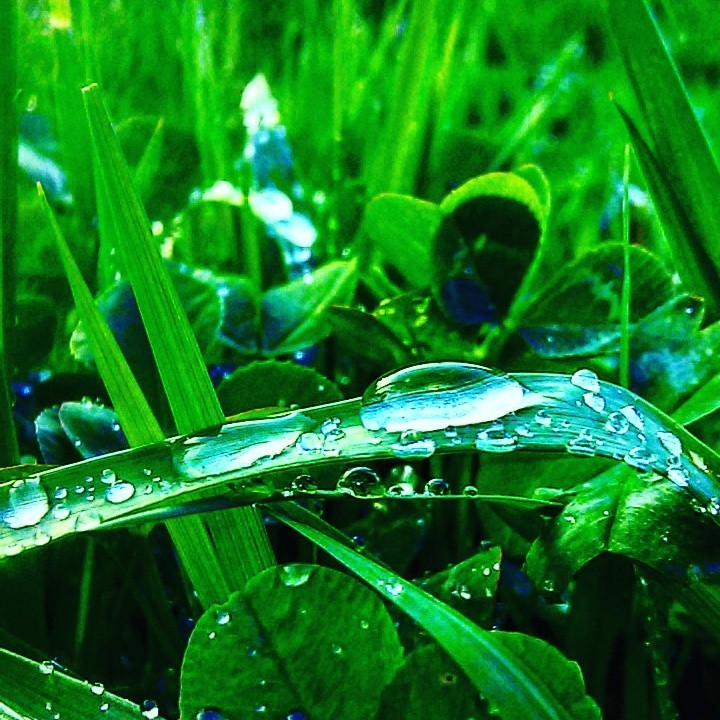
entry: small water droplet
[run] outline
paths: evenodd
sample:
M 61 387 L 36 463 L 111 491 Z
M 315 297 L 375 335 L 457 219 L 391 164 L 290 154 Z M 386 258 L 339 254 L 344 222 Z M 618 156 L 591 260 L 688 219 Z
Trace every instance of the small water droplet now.
M 424 494 L 432 496 L 439 496 L 448 495 L 450 492 L 450 486 L 443 478 L 433 478 L 427 482 L 424 489 Z
M 331 647 L 331 652 L 336 655 L 340 655 L 343 653 L 343 649 L 341 645 L 337 644 L 333 644 Z
M 391 445 L 391 450 L 396 457 L 403 459 L 425 459 L 431 457 L 436 449 L 436 442 L 430 438 L 424 438 L 418 431 L 412 430 L 406 430 L 401 433 L 399 441 Z
M 207 635 L 207 636 L 209 640 L 213 640 L 216 638 L 217 634 L 215 631 L 210 631 Z
M 216 621 L 218 625 L 225 625 L 229 623 L 231 619 L 231 615 L 230 612 L 224 609 L 221 609 L 216 612 Z
M 378 497 L 382 497 L 385 493 L 385 488 L 379 476 L 372 469 L 365 467 L 354 467 L 345 471 L 337 483 L 336 488 L 339 492 L 345 493 L 359 498 Z
M 597 374 L 591 370 L 587 369 L 578 369 L 571 377 L 571 383 L 577 387 L 590 393 L 600 393 L 600 384 Z
M 131 498 L 135 492 L 135 487 L 131 483 L 124 481 L 117 481 L 108 487 L 105 493 L 105 498 L 109 503 L 118 504 L 124 502 Z
M 630 449 L 623 459 L 630 466 L 644 472 L 649 471 L 653 462 L 657 461 L 657 456 L 644 446 L 637 446 Z
M 570 454 L 588 457 L 593 457 L 596 455 L 597 443 L 590 432 L 586 428 L 582 428 L 578 437 L 570 439 L 566 445 L 566 449 Z
M 53 496 L 56 499 L 61 500 L 66 498 L 68 494 L 67 487 L 61 486 L 55 489 Z
M 301 434 L 296 444 L 297 447 L 300 452 L 309 453 L 318 451 L 322 448 L 325 441 L 325 436 L 310 432 L 306 432 Z
M 54 506 L 51 512 L 52 518 L 59 521 L 65 520 L 70 515 L 70 511 L 68 507 L 59 503 L 58 505 Z
M 669 480 L 679 487 L 688 487 L 689 474 L 687 470 L 681 467 L 676 466 L 672 466 L 667 469 L 667 476 Z
M 90 691 L 94 694 L 98 696 L 102 695 L 104 692 L 104 685 L 101 683 L 94 683 L 90 685 Z
M 299 587 L 305 585 L 313 574 L 315 567 L 311 565 L 301 564 L 295 563 L 279 567 L 278 572 L 280 581 L 287 587 Z
M 102 520 L 100 516 L 97 512 L 90 510 L 85 511 L 81 511 L 76 517 L 74 526 L 75 530 L 79 532 L 92 530 L 96 528 L 101 524 Z
M 410 496 L 414 494 L 414 490 L 413 486 L 409 483 L 397 483 L 387 488 L 386 493 L 389 496 L 393 497 L 406 496 Z
M 583 395 L 583 400 L 586 406 L 599 413 L 603 412 L 606 406 L 606 401 L 603 395 L 598 393 L 588 392 Z
M 110 706 L 108 702 L 104 702 L 99 706 L 99 710 L 102 712 L 106 712 L 109 708 Z
M 535 422 L 539 425 L 543 427 L 549 427 L 552 423 L 552 419 L 544 408 L 540 408 L 535 414 Z
M 102 470 L 100 480 L 104 483 L 109 485 L 114 483 L 117 480 L 115 471 L 109 468 L 107 468 Z
M 644 418 L 634 405 L 628 405 L 622 408 L 618 411 L 625 417 L 632 426 L 641 431 L 644 429 Z
M 362 619 L 360 622 L 360 627 L 363 629 L 369 629 L 370 625 L 369 621 L 365 619 Z
M 626 433 L 630 426 L 629 420 L 621 412 L 615 411 L 609 414 L 607 422 L 605 424 L 605 428 L 610 432 L 620 435 Z
M 660 431 L 657 436 L 663 448 L 669 452 L 671 456 L 680 456 L 683 451 L 682 443 L 676 435 L 670 432 Z
M 267 712 L 267 706 L 264 704 L 259 704 L 254 707 L 254 712 L 259 714 L 263 714 Z
M 486 429 L 478 432 L 475 441 L 475 445 L 476 449 L 487 452 L 500 453 L 510 452 L 516 449 L 518 445 L 518 440 L 515 435 L 507 432 L 503 423 L 498 420 Z
M 12 529 L 18 529 L 35 525 L 46 515 L 50 508 L 49 501 L 47 494 L 41 485 L 39 477 L 29 477 L 14 482 L 10 488 L 6 505 L 2 513 L 2 519 L 5 524 Z
M 156 702 L 152 700 L 144 700 L 141 704 L 141 714 L 148 720 L 156 720 L 159 715 L 159 709 Z
M 226 716 L 221 713 L 218 709 L 214 708 L 206 708 L 199 711 L 195 717 L 195 720 L 227 720 Z
M 468 497 L 476 497 L 480 494 L 478 488 L 472 485 L 466 485 L 463 490 L 463 494 Z
M 51 675 L 54 671 L 54 664 L 50 661 L 47 660 L 40 663 L 38 667 L 39 672 L 43 675 Z
M 393 597 L 398 597 L 404 590 L 404 585 L 396 578 L 392 578 L 386 581 L 378 581 L 379 585 L 384 588 L 387 593 Z

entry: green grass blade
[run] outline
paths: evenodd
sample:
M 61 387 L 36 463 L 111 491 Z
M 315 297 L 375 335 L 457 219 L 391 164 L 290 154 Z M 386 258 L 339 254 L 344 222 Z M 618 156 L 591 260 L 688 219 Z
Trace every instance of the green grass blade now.
M 8 374 L 13 369 L 12 350 L 8 345 L 15 322 L 15 238 L 17 234 L 17 169 L 18 165 L 17 146 L 18 141 L 17 86 L 17 5 L 14 1 L 0 5 L 0 46 L 4 48 L 0 64 L 0 466 L 13 465 L 19 463 L 19 453 L 8 389 Z
M 627 128 L 637 160 L 654 202 L 666 238 L 674 256 L 679 274 L 689 289 L 706 299 L 708 310 L 715 314 L 720 305 L 720 274 L 707 253 L 697 226 L 690 215 L 690 203 L 684 202 L 662 166 L 661 160 L 647 143 L 634 122 L 619 104 L 615 104 Z
M 566 659 L 555 649 L 539 640 L 527 636 L 524 647 L 516 634 L 485 631 L 455 610 L 414 585 L 395 576 L 386 568 L 337 539 L 335 531 L 318 517 L 298 506 L 288 505 L 274 511 L 277 517 L 342 563 L 423 627 L 454 659 L 497 713 L 507 720 L 531 718 L 561 719 L 578 718 L 600 718 L 599 708 L 585 693 L 579 666 Z M 534 666 L 533 660 L 544 659 L 542 667 Z M 563 688 L 553 679 L 561 675 Z
M 623 273 L 621 297 L 620 342 L 619 377 L 619 383 L 622 387 L 629 388 L 630 353 L 630 316 L 631 294 L 630 257 L 630 215 L 629 192 L 630 157 L 630 145 L 625 146 L 624 160 L 622 214 L 623 246 Z
M 49 662 L 38 663 L 0 648 L 0 717 L 4 719 L 61 717 L 65 720 L 84 720 L 88 718 L 105 716 L 120 720 L 141 720 L 142 716 L 138 705 L 104 690 L 103 686 L 76 679 L 62 672 Z
M 38 185 L 46 215 L 54 236 L 65 272 L 69 281 L 79 316 L 84 326 L 98 371 L 103 380 L 124 432 L 131 446 L 135 447 L 161 442 L 164 438 L 164 434 L 131 371 L 116 341 L 97 307 L 47 202 L 42 187 Z M 228 587 L 222 580 L 222 573 L 201 518 L 181 518 L 169 525 L 170 531 L 177 543 L 179 553 L 202 602 L 210 602 L 227 597 Z
M 717 212 L 717 189 L 720 185 L 720 171 L 711 150 L 706 136 L 695 114 L 683 83 L 645 0 L 609 0 L 607 4 L 611 28 L 615 35 L 626 70 L 641 111 L 652 149 L 656 154 L 664 183 L 673 189 L 685 208 L 689 222 L 694 229 L 700 247 L 692 249 L 696 256 L 696 263 L 701 264 L 709 259 L 716 274 L 720 271 L 720 245 L 716 242 L 720 234 L 720 218 Z M 677 246 L 685 242 L 685 238 L 670 235 L 668 240 L 674 252 L 679 254 Z M 710 297 L 714 317 L 718 315 L 717 297 Z
M 177 427 L 181 433 L 221 424 L 224 416 L 190 326 L 150 232 L 149 220 L 134 188 L 132 179 L 103 103 L 98 85 L 92 85 L 84 89 L 84 97 L 100 173 L 112 202 L 111 212 L 122 240 L 118 247 L 122 266 L 133 289 Z M 234 525 L 226 518 L 210 521 L 213 537 L 229 588 L 242 586 L 248 577 L 238 575 L 239 570 L 249 565 L 254 568 L 253 574 L 275 563 L 260 515 L 253 509 L 240 509 L 232 512 Z

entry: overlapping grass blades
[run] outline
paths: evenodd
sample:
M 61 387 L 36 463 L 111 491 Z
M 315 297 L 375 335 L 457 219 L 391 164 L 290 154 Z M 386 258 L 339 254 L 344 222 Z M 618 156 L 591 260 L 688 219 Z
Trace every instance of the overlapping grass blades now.
M 131 283 L 178 430 L 187 432 L 223 423 L 224 417 L 187 319 L 165 269 L 150 232 L 148 219 L 135 191 L 131 177 L 103 104 L 98 86 L 93 84 L 84 89 L 85 103 L 96 153 L 98 170 L 110 200 L 110 212 L 120 241 L 117 248 L 124 274 Z M 243 585 L 247 579 L 272 563 L 272 553 L 264 528 L 256 511 L 252 509 L 241 509 L 209 521 L 212 540 L 202 523 L 194 520 L 181 531 L 185 537 L 178 540 L 190 557 L 196 557 L 194 547 L 215 545 L 228 589 Z

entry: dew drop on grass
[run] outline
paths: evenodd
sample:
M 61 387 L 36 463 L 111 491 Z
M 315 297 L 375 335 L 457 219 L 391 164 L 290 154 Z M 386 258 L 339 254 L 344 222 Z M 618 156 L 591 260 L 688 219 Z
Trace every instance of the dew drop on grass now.
M 226 716 L 221 713 L 218 709 L 214 708 L 204 708 L 197 713 L 194 720 L 227 720 Z
M 544 402 L 546 398 L 529 392 L 520 383 L 509 376 L 470 363 L 436 362 L 409 367 L 386 374 L 370 385 L 363 395 L 360 416 L 363 426 L 369 430 L 385 430 L 389 432 L 417 431 L 427 432 L 491 421 L 517 410 Z
M 68 494 L 67 487 L 61 486 L 55 489 L 53 496 L 56 499 L 61 500 L 66 498 Z
M 440 478 L 433 478 L 426 483 L 424 490 L 424 495 L 435 496 L 439 496 L 448 495 L 450 492 L 450 487 L 444 479 Z
M 606 400 L 602 394 L 590 392 L 586 392 L 583 396 L 583 401 L 587 407 L 599 413 L 603 412 L 606 406 Z
M 536 413 L 534 418 L 536 423 L 542 427 L 549 427 L 552 423 L 552 419 L 544 408 L 540 408 Z
M 343 653 L 343 649 L 341 645 L 337 644 L 333 644 L 331 647 L 331 652 L 336 655 L 340 655 Z
M 630 423 L 627 417 L 619 411 L 609 413 L 607 422 L 605 423 L 605 427 L 609 432 L 621 435 L 626 433 L 630 427 Z
M 571 454 L 580 456 L 593 457 L 596 455 L 597 443 L 588 430 L 582 429 L 578 437 L 570 439 L 565 446 L 567 451 Z
M 414 490 L 413 486 L 409 483 L 396 483 L 387 488 L 386 494 L 392 497 L 411 496 L 414 494 Z
M 478 488 L 472 485 L 468 485 L 463 488 L 463 494 L 467 497 L 476 497 L 480 494 Z
M 503 423 L 499 421 L 495 421 L 491 426 L 484 430 L 479 431 L 475 440 L 475 445 L 476 449 L 487 452 L 500 453 L 510 452 L 516 449 L 518 445 L 518 440 L 515 435 L 507 432 Z
M 38 666 L 39 672 L 43 675 L 51 675 L 54 671 L 54 664 L 50 661 L 42 661 Z
M 600 384 L 597 374 L 591 370 L 587 369 L 578 369 L 571 377 L 571 383 L 577 387 L 589 393 L 600 393 Z
M 135 494 L 135 487 L 131 483 L 124 481 L 117 481 L 108 487 L 105 493 L 105 498 L 109 503 L 118 504 L 127 501 Z
M 676 435 L 670 432 L 660 431 L 657 436 L 660 443 L 663 447 L 672 456 L 678 456 L 682 454 L 683 450 L 682 443 Z
M 104 702 L 99 706 L 99 710 L 102 712 L 106 712 L 109 708 L 110 706 L 108 702 Z
M 51 512 L 51 517 L 55 520 L 61 521 L 66 519 L 70 516 L 70 511 L 68 507 L 59 503 L 58 505 L 54 506 Z
M 79 532 L 92 530 L 98 527 L 101 523 L 102 519 L 98 513 L 91 510 L 82 511 L 77 515 L 74 526 L 75 530 Z
M 105 689 L 103 683 L 94 683 L 90 685 L 90 691 L 95 695 L 99 696 L 103 694 Z
M 667 476 L 669 480 L 679 487 L 688 487 L 689 474 L 687 470 L 681 467 L 676 466 L 672 466 L 667 469 Z
M 311 494 L 317 492 L 318 488 L 317 485 L 311 475 L 307 474 L 303 474 L 296 477 L 292 482 L 290 488 L 293 491 L 299 493 L 306 493 Z
M 391 450 L 395 456 L 401 459 L 425 459 L 431 457 L 435 451 L 436 447 L 435 441 L 430 438 L 424 438 L 419 431 L 413 430 L 406 430 L 401 432 L 399 440 L 391 445 Z
M 229 623 L 231 619 L 231 615 L 230 612 L 224 609 L 216 611 L 216 621 L 218 625 L 225 625 Z
M 313 574 L 315 568 L 311 565 L 299 564 L 288 564 L 280 567 L 278 571 L 280 581 L 287 587 L 299 587 L 305 585 Z
M 644 418 L 634 405 L 628 405 L 622 408 L 618 411 L 625 417 L 632 426 L 641 431 L 644 429 Z
M 296 446 L 300 452 L 309 453 L 319 451 L 322 447 L 325 440 L 325 436 L 314 433 L 308 432 L 300 435 L 298 440 Z
M 144 700 L 141 704 L 141 714 L 148 720 L 156 720 L 159 715 L 159 709 L 156 702 L 152 700 Z
M 368 467 L 354 467 L 345 471 L 338 481 L 336 487 L 338 491 L 355 497 L 362 498 L 382 497 L 385 493 L 385 487 L 378 474 Z
M 636 446 L 629 450 L 623 459 L 630 466 L 643 472 L 651 470 L 651 464 L 657 460 L 657 456 L 644 446 Z
M 113 484 L 117 479 L 115 471 L 109 468 L 107 468 L 102 470 L 100 480 L 101 478 L 101 482 L 109 485 Z
M 7 526 L 13 529 L 18 529 L 35 525 L 46 515 L 50 508 L 47 494 L 41 485 L 39 477 L 31 477 L 15 481 L 10 487 L 6 504 L 2 514 L 2 519 Z

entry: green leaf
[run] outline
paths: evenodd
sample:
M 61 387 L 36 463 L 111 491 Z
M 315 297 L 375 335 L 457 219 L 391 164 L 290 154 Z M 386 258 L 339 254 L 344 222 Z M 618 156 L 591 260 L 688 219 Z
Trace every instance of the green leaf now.
M 333 402 L 342 399 L 342 395 L 335 383 L 311 368 L 304 367 L 290 362 L 260 361 L 240 368 L 224 379 L 218 388 L 218 396 L 226 415 L 233 415 L 257 408 L 294 406 L 305 407 Z
M 431 280 L 434 297 L 451 320 L 464 325 L 479 325 L 505 316 L 537 251 L 546 220 L 546 196 L 542 202 L 528 181 L 513 173 L 491 173 L 471 180 L 447 196 L 439 206 L 445 219 L 433 239 L 431 250 Z
M 357 281 L 356 260 L 331 262 L 319 268 L 306 278 L 300 278 L 286 285 L 274 288 L 265 293 L 262 300 L 263 347 L 268 355 L 282 355 L 306 348 L 323 339 L 330 333 L 331 328 L 325 316 L 325 310 L 331 305 L 349 303 L 352 299 Z
M 16 720 L 20 718 L 42 718 L 57 715 L 68 720 L 86 720 L 91 717 L 110 717 L 122 720 L 142 720 L 141 707 L 105 690 L 100 683 L 93 684 L 71 677 L 59 670 L 49 661 L 38 663 L 0 648 L 0 717 Z
M 476 689 L 453 660 L 435 645 L 431 644 L 418 648 L 407 655 L 402 666 L 383 693 L 379 719 L 406 720 L 436 720 L 440 718 L 461 718 L 472 717 L 481 720 L 489 720 L 491 716 L 483 705 Z
M 720 233 L 720 220 L 717 213 L 716 187 L 720 187 L 720 173 L 706 136 L 694 112 L 686 90 L 645 0 L 608 0 L 610 25 L 615 35 L 627 73 L 640 108 L 649 140 L 648 147 L 635 143 L 637 132 L 633 139 L 640 162 L 654 196 L 658 196 L 658 211 L 664 224 L 668 219 L 667 238 L 681 273 L 688 273 L 688 286 L 706 297 L 714 320 L 718 316 L 719 304 L 717 279 L 720 269 L 720 249 L 716 241 Z M 679 217 L 686 216 L 690 234 L 676 234 L 678 223 L 668 217 L 670 208 Z M 716 282 L 696 287 L 693 281 L 710 275 Z M 649 162 L 647 148 L 653 152 L 657 163 Z
M 425 629 L 462 669 L 489 704 L 491 709 L 507 720 L 534 718 L 601 718 L 597 706 L 585 693 L 578 665 L 564 658 L 558 650 L 538 639 L 514 633 L 488 632 L 469 621 L 462 615 L 414 585 L 395 576 L 385 568 L 334 537 L 324 522 L 299 508 L 286 506 L 274 512 L 281 520 L 315 543 L 368 583 Z
M 417 288 L 428 287 L 431 268 L 430 249 L 433 237 L 443 220 L 439 205 L 409 196 L 390 194 L 381 194 L 371 200 L 365 210 L 360 230 L 368 236 L 374 249 L 378 251 L 384 260 L 400 272 L 411 285 Z
M 364 720 L 375 716 L 382 689 L 390 680 L 401 662 L 402 650 L 392 619 L 377 596 L 346 575 L 320 566 L 295 564 L 272 568 L 251 579 L 242 593 L 236 593 L 224 604 L 210 608 L 199 620 L 188 645 L 182 668 L 180 705 L 182 718 L 193 719 L 205 708 L 215 708 L 221 715 L 231 718 L 249 717 L 256 713 L 265 713 L 271 717 L 288 717 L 295 712 L 319 720 Z

